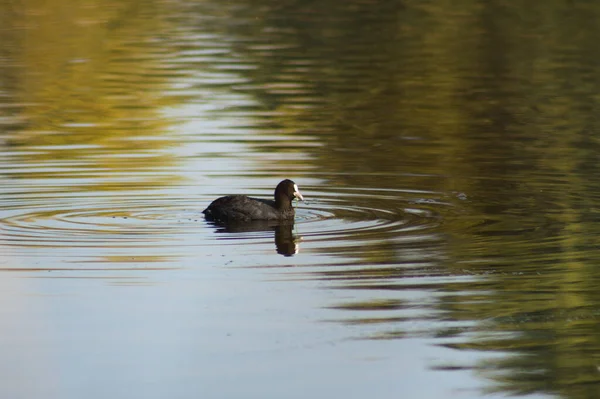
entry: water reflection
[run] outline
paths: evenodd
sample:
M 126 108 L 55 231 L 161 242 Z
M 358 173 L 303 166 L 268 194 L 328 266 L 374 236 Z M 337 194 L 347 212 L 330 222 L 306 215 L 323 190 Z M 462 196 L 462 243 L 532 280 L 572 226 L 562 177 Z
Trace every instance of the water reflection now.
M 274 239 L 277 253 L 284 256 L 292 256 L 298 253 L 300 249 L 300 243 L 302 237 L 294 233 L 294 223 L 268 220 L 256 220 L 254 221 L 237 223 L 233 222 L 226 223 L 222 223 L 211 221 L 210 224 L 216 227 L 216 233 L 234 233 L 235 235 L 228 235 L 225 239 L 244 239 L 245 234 L 240 233 L 265 232 L 274 232 Z
M 53 163 L 59 159 L 65 160 L 90 159 L 94 162 L 82 163 L 117 170 L 125 168 L 130 170 L 140 163 L 139 157 L 115 157 L 114 153 L 139 153 L 143 148 L 151 153 L 164 146 L 173 144 L 162 133 L 169 123 L 159 114 L 162 107 L 181 103 L 185 97 L 164 96 L 163 89 L 170 77 L 168 65 L 162 52 L 169 48 L 150 39 L 161 12 L 160 8 L 146 7 L 149 13 L 144 15 L 132 14 L 126 25 L 118 25 L 119 18 L 131 8 L 135 2 L 123 3 L 117 7 L 82 6 L 67 7 L 71 19 L 64 23 L 57 23 L 62 7 L 38 2 L 19 5 L 24 8 L 18 11 L 7 5 L 5 14 L 13 14 L 13 18 L 6 18 L 3 41 L 6 49 L 10 49 L 10 63 L 2 63 L 5 99 L 9 99 L 7 121 L 13 132 L 4 145 L 38 149 L 35 158 L 30 154 L 22 160 Z M 167 161 L 171 154 L 162 154 L 160 161 Z M 63 37 L 70 37 L 66 43 Z
M 87 375 L 124 377 L 124 386 L 147 386 L 148 376 L 134 374 L 148 364 L 148 351 L 162 348 L 155 366 L 175 387 L 194 392 L 196 377 L 213 372 L 204 384 L 217 380 L 215 392 L 236 388 L 222 378 L 233 374 L 251 383 L 238 385 L 272 387 L 281 382 L 283 391 L 307 393 L 294 387 L 288 368 L 273 367 L 306 356 L 298 372 L 314 379 L 320 397 L 328 387 L 363 383 L 371 397 L 400 396 L 372 391 L 384 385 L 435 386 L 442 378 L 457 379 L 459 388 L 476 375 L 487 392 L 596 397 L 600 344 L 597 323 L 599 185 L 597 4 L 593 2 L 514 3 L 467 1 L 458 10 L 453 3 L 406 1 L 299 2 L 300 1 L 0 3 L 0 271 L 19 273 L 12 285 L 5 281 L 3 304 L 24 303 L 17 314 L 7 305 L 2 307 L 3 352 L 46 344 L 63 361 L 62 375 L 77 374 L 81 355 L 93 346 L 106 349 L 100 370 L 88 365 Z M 295 225 L 221 226 L 205 224 L 199 210 L 232 185 L 268 197 L 274 176 L 293 175 L 314 201 L 299 208 Z M 112 290 L 86 285 L 89 277 L 110 281 L 107 286 L 139 279 L 158 283 L 144 295 L 128 289 L 124 299 Z M 379 359 L 363 369 L 363 360 L 381 348 L 384 354 L 421 372 L 414 380 L 385 370 L 399 370 Z M 21 358 L 0 365 L 2 371 L 13 372 L 13 364 L 38 365 L 35 375 L 47 377 L 39 363 Z M 327 350 L 335 346 L 342 367 L 329 367 Z M 439 359 L 446 348 L 448 361 L 428 362 L 421 353 L 433 348 L 430 358 Z M 254 358 L 247 348 L 260 348 Z

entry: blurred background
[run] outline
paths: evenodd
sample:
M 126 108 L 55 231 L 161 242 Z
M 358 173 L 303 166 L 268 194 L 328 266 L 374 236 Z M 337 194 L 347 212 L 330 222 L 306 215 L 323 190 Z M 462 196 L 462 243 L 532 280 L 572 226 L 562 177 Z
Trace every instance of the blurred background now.
M 267 1 L 90 0 L 78 1 L 0 0 L 0 396 L 8 398 L 266 398 L 345 397 L 476 398 L 480 397 L 597 398 L 600 391 L 600 224 L 599 122 L 600 88 L 600 3 L 589 1 L 464 1 L 457 3 L 432 0 Z M 217 226 L 205 221 L 201 212 L 217 196 L 243 193 L 268 199 L 281 179 L 294 179 L 307 201 L 297 205 L 295 226 Z

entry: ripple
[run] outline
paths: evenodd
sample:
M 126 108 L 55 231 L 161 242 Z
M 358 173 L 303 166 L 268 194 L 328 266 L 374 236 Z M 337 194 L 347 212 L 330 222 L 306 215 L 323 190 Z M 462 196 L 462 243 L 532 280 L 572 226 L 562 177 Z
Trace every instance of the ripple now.
M 302 226 L 303 236 L 308 237 L 328 236 L 332 238 L 359 233 L 364 235 L 390 233 L 424 231 L 436 227 L 440 222 L 441 218 L 439 210 L 443 208 L 452 208 L 451 204 L 443 201 L 430 199 L 421 201 L 406 197 L 406 192 L 396 192 L 394 196 L 387 192 L 383 196 L 380 190 L 358 189 L 354 192 L 347 192 L 337 198 L 333 198 L 327 195 L 313 194 L 314 200 L 308 202 L 297 209 L 297 223 Z
M 26 205 L 14 198 L 5 198 L 5 205 L 0 214 L 0 244 L 16 247 L 110 247 L 189 245 L 176 241 L 184 234 L 195 234 L 203 225 L 204 218 L 196 201 L 193 209 L 189 209 L 189 198 L 154 198 L 137 194 L 134 200 L 118 198 L 113 196 L 85 197 L 61 197 L 55 193 L 49 198 L 40 193 L 35 199 L 29 198 Z M 295 234 L 314 251 L 326 252 L 353 245 L 364 245 L 369 241 L 399 241 L 418 238 L 423 239 L 441 223 L 443 213 L 453 211 L 454 205 L 438 193 L 416 193 L 411 191 L 346 188 L 341 192 L 327 192 L 314 189 L 307 192 L 308 200 L 297 207 Z M 244 244 L 259 244 L 273 239 L 272 228 L 256 229 L 216 230 L 224 234 L 212 236 L 198 245 L 212 245 L 213 239 L 244 240 Z M 200 199 L 199 203 L 208 203 L 214 194 Z
M 353 248 L 372 255 L 381 250 L 381 245 L 405 246 L 409 243 L 439 241 L 439 226 L 443 222 L 445 215 L 460 212 L 460 207 L 454 205 L 453 196 L 432 192 L 416 192 L 412 190 L 396 190 L 357 188 L 344 188 L 334 192 L 328 192 L 316 187 L 305 187 L 303 192 L 307 200 L 297 204 L 294 231 L 288 234 L 293 242 L 309 252 L 324 254 L 349 254 L 348 250 Z M 266 244 L 273 241 L 273 227 L 266 227 L 254 226 L 247 229 L 238 229 L 216 228 L 215 240 L 228 240 L 222 245 L 255 245 Z M 357 259 L 351 263 L 365 263 L 365 259 Z M 206 203 L 213 199 L 214 195 L 206 197 Z M 258 194 L 252 193 L 253 196 L 268 196 Z
M 30 205 L 25 209 L 11 208 L 2 212 L 0 220 L 1 243 L 8 246 L 35 247 L 83 246 L 90 247 L 122 246 L 162 240 L 170 233 L 175 233 L 181 229 L 180 224 L 174 223 L 180 221 L 166 203 L 150 205 L 134 201 L 126 202 L 122 201 L 117 205 L 108 202 L 88 200 L 79 207 L 70 208 L 52 207 L 45 205 Z M 61 198 L 54 197 L 52 201 L 61 202 Z M 62 202 L 68 202 L 63 197 Z

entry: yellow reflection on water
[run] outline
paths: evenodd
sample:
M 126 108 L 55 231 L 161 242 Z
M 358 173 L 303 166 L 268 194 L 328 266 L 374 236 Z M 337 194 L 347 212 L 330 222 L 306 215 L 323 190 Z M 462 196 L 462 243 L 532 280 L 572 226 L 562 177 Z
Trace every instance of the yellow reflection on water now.
M 3 78 L 12 115 L 8 145 L 23 152 L 21 160 L 27 164 L 47 162 L 66 165 L 75 160 L 85 160 L 84 164 L 74 164 L 70 168 L 72 173 L 90 168 L 113 172 L 133 172 L 174 165 L 173 154 L 162 150 L 174 144 L 173 138 L 168 136 L 169 127 L 178 123 L 162 113 L 164 108 L 183 102 L 183 96 L 168 96 L 165 92 L 174 71 L 168 64 L 173 50 L 156 34 L 168 28 L 166 3 L 153 1 L 97 2 L 28 1 L 24 2 L 1 2 L 0 9 L 2 29 L 0 33 L 0 51 L 10 59 L 3 67 Z M 23 173 L 18 177 L 55 177 L 52 173 L 39 168 Z M 150 177 L 154 185 L 169 184 L 177 180 L 176 176 L 154 176 Z M 108 184 L 105 189 L 115 189 Z

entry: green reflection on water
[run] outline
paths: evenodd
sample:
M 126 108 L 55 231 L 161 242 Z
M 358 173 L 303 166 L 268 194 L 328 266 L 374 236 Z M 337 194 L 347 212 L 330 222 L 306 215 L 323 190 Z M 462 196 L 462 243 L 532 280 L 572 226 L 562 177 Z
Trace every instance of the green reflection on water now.
M 473 336 L 465 334 L 465 343 L 454 347 L 515 353 L 514 357 L 477 366 L 499 383 L 498 390 L 519 393 L 550 393 L 580 398 L 597 396 L 600 337 L 597 330 L 598 287 L 598 195 L 600 181 L 598 167 L 598 51 L 600 5 L 592 2 L 548 2 L 541 5 L 519 2 L 464 2 L 460 4 L 409 1 L 405 2 L 365 2 L 337 7 L 329 3 L 312 5 L 310 18 L 304 7 L 290 1 L 284 17 L 277 7 L 259 18 L 280 34 L 274 37 L 279 56 L 258 61 L 253 80 L 258 81 L 257 96 L 276 110 L 294 109 L 294 114 L 279 113 L 277 119 L 283 126 L 304 126 L 322 143 L 311 151 L 313 163 L 332 187 L 405 189 L 417 188 L 436 193 L 465 193 L 469 201 L 449 200 L 463 212 L 437 210 L 444 219 L 437 231 L 446 237 L 429 245 L 447 255 L 437 259 L 434 267 L 420 269 L 423 275 L 435 274 L 441 264 L 453 275 L 467 274 L 484 278 L 478 282 L 437 284 L 430 288 L 451 293 L 442 297 L 439 305 L 448 319 L 485 322 Z M 417 273 L 414 268 L 403 271 L 402 249 L 409 249 L 410 244 L 394 242 L 395 235 L 382 234 L 379 239 L 350 248 L 364 268 L 319 273 L 328 279 L 364 280 L 346 288 L 394 289 L 393 283 L 384 286 L 371 283 L 373 264 L 394 264 L 387 271 L 389 281 Z M 303 75 L 311 78 L 302 87 L 314 97 L 324 99 L 324 106 L 293 107 L 295 95 L 280 95 L 264 82 L 297 78 L 287 72 L 301 63 Z M 353 206 L 380 209 L 397 209 L 397 202 L 352 196 Z M 373 302 L 339 304 L 339 308 L 369 308 Z M 356 231 L 354 239 L 359 240 L 364 231 Z M 459 337 L 471 328 L 457 330 Z M 253 30 L 259 23 L 239 31 Z M 347 255 L 348 248 L 336 248 Z M 272 151 L 281 149 L 273 142 Z

